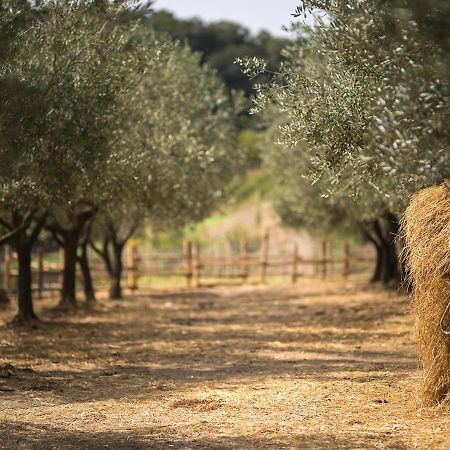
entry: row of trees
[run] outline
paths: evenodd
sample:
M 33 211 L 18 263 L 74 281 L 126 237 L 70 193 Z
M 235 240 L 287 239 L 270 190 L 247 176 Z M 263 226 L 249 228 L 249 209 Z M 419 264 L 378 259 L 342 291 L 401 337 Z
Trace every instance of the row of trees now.
M 122 251 L 128 239 L 144 224 L 151 223 L 153 227 L 177 226 L 204 218 L 223 197 L 225 186 L 242 163 L 236 141 L 236 119 L 241 103 L 237 96 L 230 96 L 214 71 L 206 65 L 200 65 L 200 56 L 154 31 L 148 22 L 148 5 L 132 6 L 124 2 L 93 1 L 85 0 L 70 2 L 57 0 L 36 3 L 23 0 L 11 0 L 0 3 L 1 67 L 0 72 L 0 209 L 1 243 L 12 241 L 18 254 L 18 321 L 36 319 L 33 309 L 31 285 L 31 251 L 42 230 L 47 230 L 64 249 L 64 264 L 61 306 L 76 306 L 75 273 L 77 261 L 81 266 L 84 277 L 86 298 L 91 302 L 95 298 L 87 257 L 87 247 L 91 244 L 103 258 L 112 280 L 110 293 L 113 298 L 121 298 Z
M 293 27 L 298 36 L 298 40 L 284 51 L 285 61 L 279 70 L 272 74 L 272 82 L 259 84 L 254 112 L 265 111 L 279 122 L 277 140 L 286 150 L 269 155 L 271 167 L 277 178 L 277 204 L 282 217 L 289 223 L 323 230 L 332 227 L 358 227 L 377 248 L 378 262 L 373 280 L 398 283 L 401 271 L 395 240 L 399 228 L 398 223 L 411 194 L 424 187 L 439 183 L 450 177 L 449 88 L 449 49 L 450 7 L 448 2 L 439 0 L 399 1 L 372 0 L 364 1 L 317 0 L 304 2 L 297 9 L 298 17 L 308 12 L 316 14 L 317 22 L 312 28 L 299 23 Z M 268 71 L 264 60 L 245 59 L 241 61 L 244 71 L 253 78 Z

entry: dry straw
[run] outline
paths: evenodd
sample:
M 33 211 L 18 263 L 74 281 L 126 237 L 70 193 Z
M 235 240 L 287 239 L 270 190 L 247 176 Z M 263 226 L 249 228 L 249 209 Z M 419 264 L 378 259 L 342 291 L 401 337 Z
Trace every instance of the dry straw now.
M 424 369 L 424 376 L 422 393 L 425 404 L 430 405 L 441 403 L 450 404 L 450 180 L 441 185 L 422 190 L 414 196 L 406 212 L 403 224 L 403 229 L 406 246 L 405 254 L 414 296 L 415 329 L 420 359 Z

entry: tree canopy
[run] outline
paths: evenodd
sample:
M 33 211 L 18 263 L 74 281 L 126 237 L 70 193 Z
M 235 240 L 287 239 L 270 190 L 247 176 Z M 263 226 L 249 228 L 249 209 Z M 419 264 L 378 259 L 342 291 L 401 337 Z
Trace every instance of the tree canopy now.
M 312 27 L 299 22 L 292 28 L 298 39 L 284 50 L 284 60 L 279 70 L 272 72 L 263 59 L 248 58 L 240 61 L 244 70 L 251 78 L 264 73 L 271 73 L 271 81 L 257 84 L 257 92 L 253 112 L 267 111 L 279 124 L 276 141 L 288 150 L 281 150 L 273 157 L 275 172 L 279 181 L 275 192 L 280 213 L 287 223 L 302 225 L 321 222 L 321 228 L 331 221 L 340 224 L 344 216 L 362 228 L 377 247 L 379 260 L 386 260 L 391 269 L 381 276 L 385 281 L 398 278 L 395 236 L 399 232 L 398 220 L 413 193 L 423 187 L 439 183 L 450 176 L 449 122 L 449 64 L 448 27 L 450 23 L 448 3 L 437 0 L 387 2 L 383 0 L 353 1 L 319 1 L 304 1 L 296 10 L 299 17 L 308 12 L 316 15 L 316 22 Z
M 167 54 L 163 65 L 157 58 L 150 64 L 142 81 L 135 90 L 132 102 L 135 110 L 128 117 L 127 133 L 123 135 L 120 145 L 130 153 L 130 161 L 134 168 L 133 176 L 113 200 L 105 205 L 97 222 L 97 237 L 101 235 L 104 248 L 98 253 L 112 261 L 113 267 L 120 256 L 119 252 L 135 230 L 145 224 L 157 229 L 179 227 L 198 221 L 210 214 L 220 201 L 224 201 L 227 183 L 241 170 L 245 161 L 237 144 L 236 119 L 242 107 L 239 94 L 230 98 L 225 87 L 214 70 L 207 65 L 200 65 L 200 56 L 187 48 L 175 45 Z M 109 246 L 116 248 L 116 256 L 111 258 Z M 120 280 L 120 273 L 114 281 Z
M 286 61 L 273 77 L 272 82 L 259 85 L 255 111 L 263 109 L 269 104 L 275 104 L 286 119 L 280 128 L 279 142 L 288 147 L 295 147 L 300 141 L 306 141 L 311 149 L 307 171 L 313 180 L 324 179 L 329 191 L 345 191 L 349 196 L 359 192 L 370 210 L 373 196 L 382 200 L 389 209 L 401 212 L 409 195 L 421 187 L 437 183 L 450 176 L 449 134 L 447 125 L 449 118 L 448 102 L 449 98 L 448 41 L 443 38 L 442 25 L 449 18 L 449 9 L 444 2 L 421 2 L 425 15 L 417 22 L 417 5 L 412 2 L 387 2 L 380 0 L 372 0 L 365 2 L 352 1 L 348 2 L 332 1 L 306 2 L 297 12 L 301 13 L 308 7 L 321 9 L 327 13 L 312 27 L 297 25 L 299 40 L 285 51 Z M 266 71 L 266 63 L 259 61 L 246 60 L 243 64 L 247 73 L 252 75 Z
M 78 245 L 86 240 L 89 222 L 99 211 L 113 218 L 119 230 L 126 220 L 150 218 L 153 225 L 174 226 L 201 219 L 223 198 L 224 186 L 232 177 L 240 163 L 235 128 L 240 103 L 237 96 L 228 94 L 214 70 L 200 63 L 200 56 L 153 29 L 148 23 L 146 6 L 132 10 L 127 2 L 84 1 L 70 2 L 56 0 L 37 4 L 13 0 L 0 11 L 0 34 L 6 36 L 0 75 L 0 157 L 1 161 L 0 224 L 4 231 L 3 242 L 13 238 L 19 257 L 19 300 L 21 319 L 32 317 L 30 251 L 44 223 L 64 249 L 62 304 L 75 304 L 75 269 Z

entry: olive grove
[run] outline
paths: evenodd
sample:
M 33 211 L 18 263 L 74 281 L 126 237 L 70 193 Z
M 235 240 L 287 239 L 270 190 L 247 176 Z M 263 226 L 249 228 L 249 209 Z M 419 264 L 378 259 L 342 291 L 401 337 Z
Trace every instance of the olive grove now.
M 239 100 L 227 96 L 215 73 L 206 66 L 200 67 L 199 58 L 187 49 L 151 29 L 147 23 L 148 4 L 131 7 L 133 2 L 80 1 L 68 2 L 58 0 L 35 3 L 11 0 L 2 3 L 0 11 L 0 32 L 2 40 L 0 79 L 0 170 L 1 180 L 0 209 L 1 243 L 12 242 L 18 254 L 18 322 L 34 319 L 31 284 L 31 250 L 44 226 L 64 250 L 63 283 L 60 304 L 65 307 L 76 306 L 76 263 L 81 264 L 87 300 L 95 299 L 87 256 L 87 245 L 98 237 L 114 247 L 114 256 L 111 260 L 111 297 L 120 297 L 121 250 L 127 240 L 147 218 L 155 226 L 179 225 L 202 218 L 222 197 L 224 184 L 230 180 L 239 164 L 238 150 L 235 142 L 234 122 Z

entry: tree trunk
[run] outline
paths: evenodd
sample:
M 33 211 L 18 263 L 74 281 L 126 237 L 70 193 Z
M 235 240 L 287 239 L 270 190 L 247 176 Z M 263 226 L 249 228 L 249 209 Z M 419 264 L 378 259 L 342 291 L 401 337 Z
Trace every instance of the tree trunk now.
M 395 284 L 396 287 L 400 286 L 401 280 L 401 274 L 399 264 L 399 257 L 396 245 L 396 240 L 400 227 L 397 218 L 392 214 L 388 212 L 385 215 L 382 220 L 383 226 L 382 225 L 383 243 L 383 260 L 384 258 L 383 268 L 381 276 L 381 281 L 386 285 L 391 284 Z
M 384 216 L 372 222 L 364 227 L 365 234 L 376 248 L 376 263 L 371 282 L 381 282 L 385 285 L 394 284 L 398 287 L 400 285 L 401 279 L 398 251 L 396 245 L 396 239 L 399 229 L 399 225 L 398 221 L 394 215 L 387 212 Z
M 86 225 L 95 213 L 95 209 L 92 208 L 81 212 L 70 212 L 70 223 L 67 227 L 56 223 L 51 224 L 46 228 L 53 233 L 55 239 L 64 250 L 64 257 L 63 278 L 60 302 L 60 307 L 73 307 L 77 306 L 76 295 L 76 279 L 77 251 L 80 237 L 85 229 Z
M 79 257 L 78 255 L 78 260 L 82 274 L 83 278 L 83 285 L 86 303 L 90 304 L 96 301 L 95 293 L 89 264 L 87 246 L 87 241 L 81 244 L 80 247 L 81 251 Z
M 374 244 L 376 249 L 376 263 L 374 271 L 371 280 L 372 283 L 375 283 L 381 281 L 381 277 L 383 262 L 383 247 L 379 245 Z
M 73 307 L 77 305 L 76 298 L 76 272 L 77 252 L 79 235 L 80 233 L 78 228 L 74 227 L 69 230 L 65 230 L 63 237 L 64 253 L 63 281 L 61 293 L 60 306 L 67 307 Z
M 376 220 L 367 224 L 363 225 L 362 230 L 365 235 L 370 242 L 374 245 L 376 252 L 376 262 L 373 274 L 370 281 L 371 283 L 375 283 L 381 281 L 381 277 L 382 265 L 383 261 L 381 239 L 377 232 L 377 227 Z
M 16 234 L 14 240 L 16 249 L 18 256 L 18 293 L 17 297 L 18 301 L 18 312 L 12 322 L 23 323 L 38 319 L 34 311 L 32 293 L 32 276 L 31 259 L 32 249 L 47 219 L 47 211 L 39 216 L 34 213 L 30 213 L 30 220 L 18 212 L 14 210 L 12 214 L 13 222 L 11 228 L 18 228 L 20 225 L 21 230 Z
M 104 263 L 105 269 L 109 276 L 111 276 L 112 270 L 112 265 L 110 256 L 109 251 L 109 245 L 110 241 L 109 237 L 107 237 L 103 240 L 102 247 L 103 248 L 98 248 L 95 243 L 91 240 L 89 241 L 91 249 L 97 253 L 102 259 Z
M 387 285 L 391 283 L 400 284 L 400 273 L 398 267 L 398 262 L 397 251 L 394 244 L 388 242 L 383 244 L 382 253 L 382 261 L 383 259 L 381 274 L 381 280 L 383 284 Z
M 18 258 L 18 312 L 14 320 L 16 322 L 26 322 L 38 319 L 34 312 L 32 298 L 32 275 L 31 262 L 32 242 L 27 242 L 27 238 L 24 235 L 25 232 L 21 232 L 17 237 L 15 241 Z
M 123 243 L 112 240 L 113 256 L 111 276 L 110 291 L 110 298 L 115 300 L 123 298 L 122 293 L 121 281 L 123 269 L 123 265 L 122 258 L 124 245 Z

